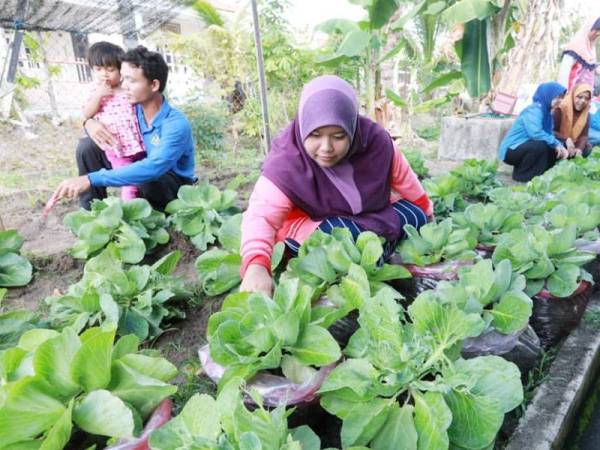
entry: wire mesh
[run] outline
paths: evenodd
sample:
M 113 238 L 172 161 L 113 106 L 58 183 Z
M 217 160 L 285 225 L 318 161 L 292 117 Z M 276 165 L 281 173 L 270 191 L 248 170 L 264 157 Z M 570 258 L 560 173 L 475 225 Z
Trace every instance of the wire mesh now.
M 172 18 L 177 12 L 176 8 L 184 3 L 182 0 L 30 0 L 3 0 L 0 7 L 0 26 L 7 28 L 17 26 L 27 30 L 45 31 L 56 30 L 72 31 L 85 33 L 96 32 L 107 34 L 119 33 L 124 34 L 139 33 L 143 35 L 148 35 L 157 29 L 164 23 Z

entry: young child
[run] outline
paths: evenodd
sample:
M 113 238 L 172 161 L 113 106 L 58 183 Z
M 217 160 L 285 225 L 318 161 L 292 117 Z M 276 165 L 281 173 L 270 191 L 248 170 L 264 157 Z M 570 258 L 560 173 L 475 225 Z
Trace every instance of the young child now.
M 91 46 L 88 53 L 88 62 L 93 71 L 96 83 L 95 90 L 84 106 L 83 111 L 85 119 L 94 118 L 104 124 L 115 137 L 118 143 L 115 147 L 101 146 L 113 168 L 123 167 L 143 158 L 145 154 L 141 135 L 134 106 L 129 102 L 127 94 L 120 86 L 121 82 L 120 70 L 122 57 L 125 53 L 119 46 L 106 42 L 98 42 Z M 125 201 L 136 199 L 139 189 L 135 186 L 123 186 L 120 197 Z

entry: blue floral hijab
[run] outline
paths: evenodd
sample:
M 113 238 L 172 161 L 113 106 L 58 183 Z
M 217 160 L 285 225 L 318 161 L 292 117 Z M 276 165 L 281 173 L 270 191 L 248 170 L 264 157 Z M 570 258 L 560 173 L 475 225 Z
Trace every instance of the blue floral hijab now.
M 552 134 L 553 132 L 553 122 L 551 108 L 552 101 L 566 92 L 566 88 L 557 82 L 546 82 L 539 85 L 533 96 L 533 102 L 539 104 L 542 110 L 542 127 L 547 133 Z

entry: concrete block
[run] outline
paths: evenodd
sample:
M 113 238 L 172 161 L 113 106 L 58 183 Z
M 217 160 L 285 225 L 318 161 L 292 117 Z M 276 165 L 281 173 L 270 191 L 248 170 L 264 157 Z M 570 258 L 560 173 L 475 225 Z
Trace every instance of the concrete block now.
M 496 159 L 499 146 L 502 140 L 514 122 L 516 118 L 458 117 L 443 117 L 438 152 L 438 159 L 463 160 L 473 158 L 491 160 Z
M 546 378 L 536 391 L 533 401 L 528 406 L 524 416 L 520 419 L 519 424 L 504 450 L 559 450 L 565 448 L 567 436 L 575 424 L 584 398 L 596 379 L 600 364 L 600 331 L 597 325 L 583 319 L 562 345 L 559 353 L 554 361 Z M 588 311 L 600 312 L 600 297 L 596 293 L 587 307 Z

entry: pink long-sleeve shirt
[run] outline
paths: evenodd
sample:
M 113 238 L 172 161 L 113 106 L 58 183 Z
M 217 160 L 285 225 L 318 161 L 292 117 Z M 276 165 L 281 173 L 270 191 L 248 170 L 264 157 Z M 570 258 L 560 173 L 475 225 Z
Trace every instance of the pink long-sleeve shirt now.
M 274 244 L 289 237 L 301 243 L 312 233 L 317 229 L 321 222 L 312 220 L 304 211 L 294 205 L 290 199 L 272 182 L 262 175 L 257 181 L 249 200 L 248 208 L 243 215 L 242 226 L 241 249 L 242 261 L 241 274 L 242 278 L 249 264 L 260 264 L 270 270 L 271 257 Z M 427 216 L 431 216 L 433 212 L 433 205 L 405 157 L 394 144 L 395 152 L 391 169 L 390 184 L 391 188 L 390 203 L 394 203 L 402 199 L 408 200 L 423 209 Z

